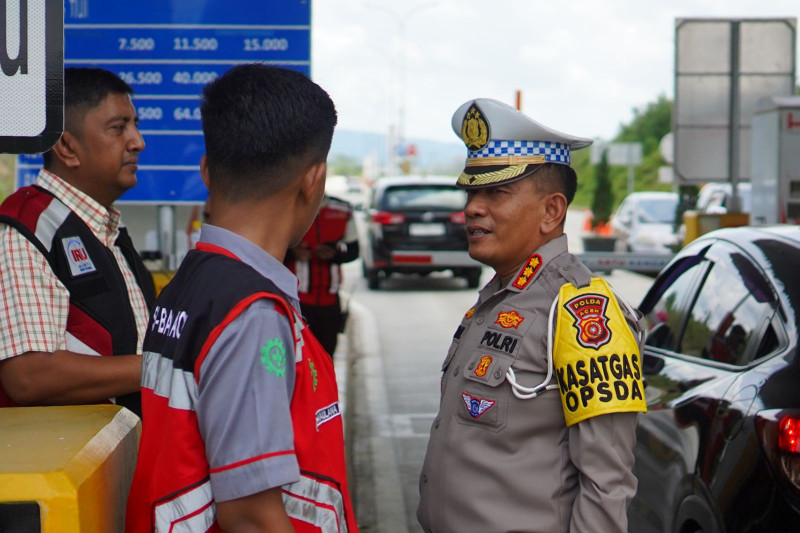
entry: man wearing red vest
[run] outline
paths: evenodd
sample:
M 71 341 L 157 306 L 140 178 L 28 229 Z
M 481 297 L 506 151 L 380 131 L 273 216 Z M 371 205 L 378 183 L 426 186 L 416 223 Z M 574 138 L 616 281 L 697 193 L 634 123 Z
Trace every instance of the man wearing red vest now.
M 81 404 L 106 401 L 110 398 L 140 414 L 139 389 L 142 344 L 154 291 L 151 277 L 136 252 L 113 202 L 135 184 L 138 156 L 145 146 L 137 127 L 138 121 L 130 96 L 133 89 L 113 73 L 100 69 L 68 68 L 64 71 L 65 132 L 49 152 L 44 154 L 44 167 L 33 186 L 23 187 L 5 200 L 0 208 L 0 308 L 4 312 L 0 338 L 0 407 L 19 405 Z
M 195 249 L 188 253 L 175 276 L 158 297 L 145 340 L 142 377 L 143 430 L 125 523 L 128 532 L 181 531 L 357 532 L 347 487 L 341 412 L 332 362 L 300 317 L 296 279 L 282 263 L 287 250 L 298 243 L 314 219 L 323 197 L 327 155 L 337 118 L 333 103 L 325 92 L 300 72 L 257 64 L 236 66 L 204 88 L 201 106 L 206 152 L 201 161 L 201 174 L 210 191 L 211 214 Z
M 319 212 L 311 226 L 299 244 L 288 252 L 285 263 L 298 278 L 298 289 L 302 313 L 312 331 L 330 356 L 333 357 L 337 344 L 337 337 L 343 326 L 343 312 L 340 305 L 339 292 L 342 280 L 340 264 L 355 260 L 359 254 L 359 247 L 353 217 L 352 207 L 345 201 L 326 195 Z

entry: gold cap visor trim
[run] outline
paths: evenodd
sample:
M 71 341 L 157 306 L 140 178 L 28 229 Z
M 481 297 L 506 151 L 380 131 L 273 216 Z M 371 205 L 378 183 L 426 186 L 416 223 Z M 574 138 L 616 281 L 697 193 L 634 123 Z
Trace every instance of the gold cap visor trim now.
M 514 165 L 542 164 L 547 162 L 545 155 L 520 156 L 510 155 L 512 156 L 489 157 L 468 159 L 466 163 L 466 167 L 483 166 Z
M 462 172 L 459 176 L 457 182 L 457 186 L 468 188 L 475 187 L 487 186 L 510 180 L 520 176 L 527 170 L 529 164 L 522 164 L 520 165 L 510 166 L 499 170 L 473 175 Z

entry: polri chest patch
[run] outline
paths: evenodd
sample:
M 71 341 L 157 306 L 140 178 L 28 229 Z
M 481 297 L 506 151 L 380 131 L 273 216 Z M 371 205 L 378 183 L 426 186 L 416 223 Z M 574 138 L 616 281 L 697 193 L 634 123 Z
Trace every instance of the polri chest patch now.
M 75 277 L 98 271 L 97 270 L 88 254 L 87 250 L 79 236 L 67 237 L 62 239 L 63 248 L 67 258 L 72 276 Z
M 485 330 L 479 345 L 496 349 L 497 350 L 509 354 L 513 354 L 518 344 L 520 337 L 519 337 L 498 331 L 490 330 Z
M 506 329 L 513 328 L 518 329 L 520 324 L 526 319 L 516 311 L 508 311 L 506 312 L 499 312 L 497 319 L 495 323 Z
M 467 410 L 473 418 L 478 418 L 495 405 L 496 401 L 482 398 L 475 397 L 468 393 L 462 391 L 462 396 Z
M 491 356 L 486 355 L 486 356 L 481 357 L 480 361 L 474 372 L 476 376 L 480 377 L 484 377 L 486 375 L 487 371 L 493 360 Z
M 575 319 L 573 324 L 577 331 L 577 341 L 582 347 L 597 349 L 611 341 L 611 332 L 607 325 L 608 319 L 606 312 L 608 304 L 608 297 L 598 294 L 583 294 L 565 302 L 564 307 Z

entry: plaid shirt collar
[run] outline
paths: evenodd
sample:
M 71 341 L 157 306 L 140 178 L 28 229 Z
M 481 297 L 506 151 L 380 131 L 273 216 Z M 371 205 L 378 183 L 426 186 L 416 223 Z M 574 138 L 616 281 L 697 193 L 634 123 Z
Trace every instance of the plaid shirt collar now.
M 113 246 L 119 233 L 119 228 L 121 224 L 121 213 L 113 208 L 107 209 L 89 196 L 66 182 L 54 174 L 42 169 L 37 178 L 36 185 L 50 192 L 63 203 L 81 219 L 101 242 L 108 247 Z

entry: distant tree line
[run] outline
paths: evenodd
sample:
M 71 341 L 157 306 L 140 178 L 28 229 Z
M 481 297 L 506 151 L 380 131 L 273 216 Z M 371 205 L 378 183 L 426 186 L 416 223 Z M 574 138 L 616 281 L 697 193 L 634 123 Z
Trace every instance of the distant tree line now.
M 641 142 L 643 146 L 643 163 L 635 169 L 634 190 L 638 191 L 653 190 L 671 190 L 671 184 L 658 183 L 658 168 L 666 164 L 659 153 L 659 144 L 664 135 L 671 131 L 671 118 L 673 101 L 660 94 L 657 100 L 639 108 L 634 108 L 631 122 L 621 125 L 618 133 L 610 142 Z M 578 175 L 578 187 L 573 205 L 580 207 L 591 207 L 594 201 L 597 178 L 597 166 L 590 163 L 590 149 L 578 151 L 573 154 L 573 165 Z M 610 166 L 608 170 L 608 179 L 612 198 L 610 202 L 615 210 L 627 194 L 627 167 Z

